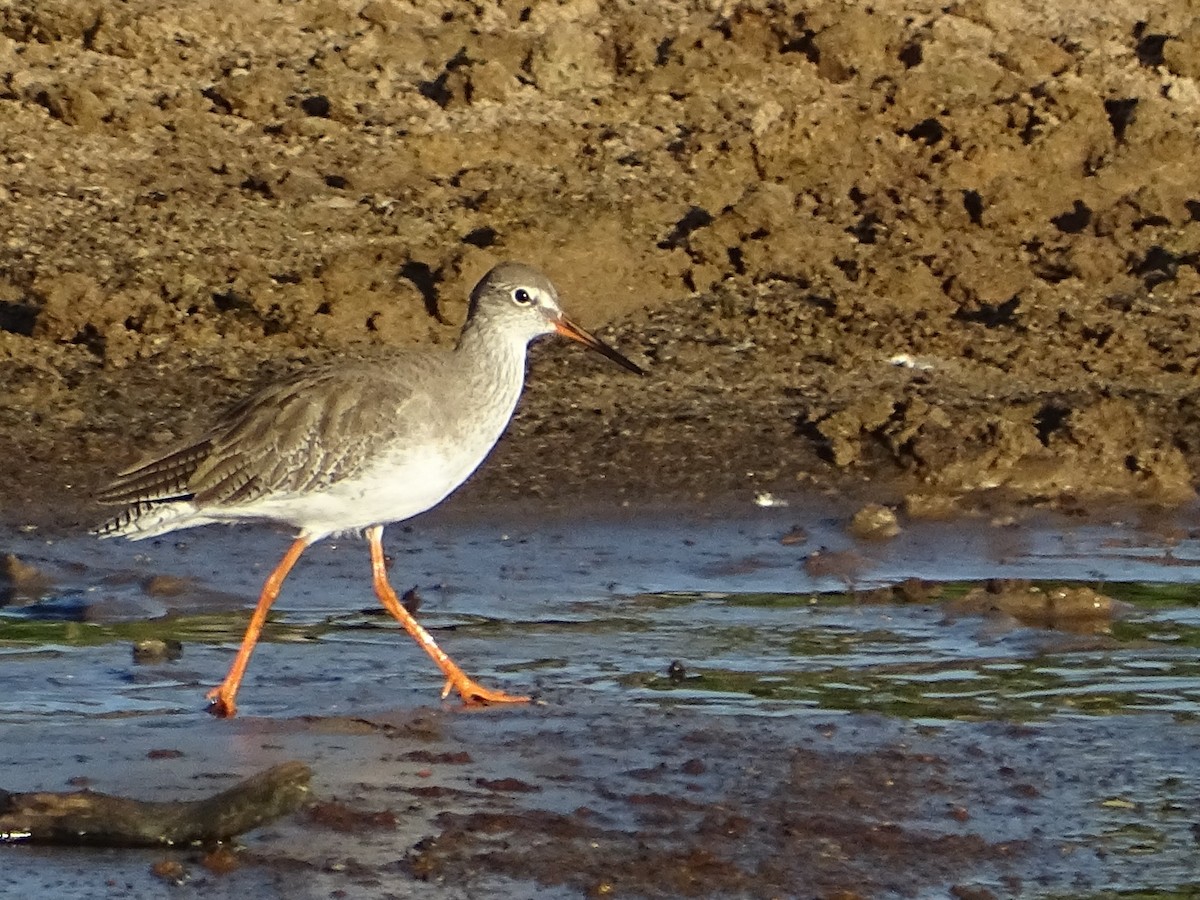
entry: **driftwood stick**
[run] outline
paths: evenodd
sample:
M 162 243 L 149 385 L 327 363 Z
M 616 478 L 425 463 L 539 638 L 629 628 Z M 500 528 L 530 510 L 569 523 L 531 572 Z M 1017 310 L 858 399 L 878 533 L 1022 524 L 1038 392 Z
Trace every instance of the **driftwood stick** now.
M 193 801 L 146 801 L 86 791 L 60 793 L 46 792 L 14 793 L 0 790 L 0 841 L 138 847 L 212 842 L 224 840 L 295 811 L 309 799 L 310 768 L 294 760 L 265 770 L 210 798 Z

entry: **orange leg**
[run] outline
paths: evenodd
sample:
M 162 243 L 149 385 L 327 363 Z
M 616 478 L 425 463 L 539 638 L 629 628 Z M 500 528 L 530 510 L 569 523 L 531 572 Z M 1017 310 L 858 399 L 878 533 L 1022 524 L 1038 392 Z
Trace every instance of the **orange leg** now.
M 446 697 L 452 689 L 457 690 L 467 705 L 494 703 L 525 703 L 531 701 L 529 697 L 511 695 L 483 687 L 464 673 L 436 643 L 433 638 L 400 603 L 393 589 L 387 580 L 382 542 L 383 526 L 374 526 L 365 531 L 370 547 L 375 592 L 382 605 L 405 629 L 412 638 L 433 658 L 447 679 L 441 696 Z
M 299 538 L 291 546 L 278 565 L 267 578 L 237 654 L 223 682 L 206 695 L 210 702 L 209 712 L 218 717 L 231 717 L 236 715 L 235 697 L 252 652 L 258 640 L 269 610 L 278 595 L 282 583 L 309 544 L 307 539 Z

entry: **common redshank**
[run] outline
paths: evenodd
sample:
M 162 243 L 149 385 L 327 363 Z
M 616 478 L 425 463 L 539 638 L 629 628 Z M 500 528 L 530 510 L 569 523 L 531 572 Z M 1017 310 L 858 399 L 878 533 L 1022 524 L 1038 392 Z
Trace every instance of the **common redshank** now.
M 93 533 L 139 540 L 212 523 L 267 521 L 295 526 L 299 534 L 265 582 L 239 650 L 223 682 L 207 694 L 212 714 L 223 717 L 236 715 L 235 698 L 251 654 L 282 583 L 306 548 L 329 535 L 364 533 L 369 545 L 375 594 L 383 606 L 436 662 L 446 678 L 443 697 L 455 689 L 466 704 L 528 702 L 529 698 L 483 687 L 461 670 L 399 601 L 386 575 L 382 536 L 385 524 L 405 520 L 435 506 L 464 482 L 484 460 L 510 421 L 523 387 L 528 345 L 538 337 L 556 332 L 591 348 L 635 374 L 644 371 L 571 320 L 561 310 L 556 289 L 542 272 L 510 261 L 491 269 L 472 290 L 466 323 L 453 351 L 399 351 L 368 361 L 340 362 L 314 367 L 265 388 L 233 408 L 208 432 L 122 472 L 98 499 L 128 507 Z

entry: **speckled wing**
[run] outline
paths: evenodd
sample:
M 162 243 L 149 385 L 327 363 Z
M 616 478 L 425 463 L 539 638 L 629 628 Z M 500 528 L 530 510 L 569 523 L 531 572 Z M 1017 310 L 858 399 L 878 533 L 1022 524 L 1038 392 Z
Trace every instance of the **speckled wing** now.
M 333 367 L 314 371 L 268 387 L 231 410 L 216 427 L 198 439 L 121 473 L 99 498 L 102 502 L 131 504 L 142 510 L 173 501 L 191 500 L 199 507 L 230 507 L 246 504 L 266 496 L 315 491 L 358 473 L 371 462 L 371 446 L 393 438 L 402 425 L 402 408 L 411 401 L 412 390 L 399 382 L 378 380 L 378 371 Z
M 188 487 L 188 480 L 208 451 L 208 442 L 211 437 L 207 435 L 186 445 L 177 447 L 162 456 L 142 462 L 120 473 L 97 497 L 98 502 L 108 504 L 138 504 L 190 499 L 192 493 Z

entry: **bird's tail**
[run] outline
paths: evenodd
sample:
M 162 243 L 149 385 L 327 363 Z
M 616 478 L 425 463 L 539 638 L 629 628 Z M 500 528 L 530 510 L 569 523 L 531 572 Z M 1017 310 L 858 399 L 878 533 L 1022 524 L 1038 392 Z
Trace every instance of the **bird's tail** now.
M 163 502 L 146 501 L 130 505 L 115 516 L 91 529 L 89 533 L 102 538 L 123 536 L 131 540 L 140 540 L 161 535 L 170 531 L 206 524 L 209 520 L 198 516 L 195 504 L 188 500 Z

